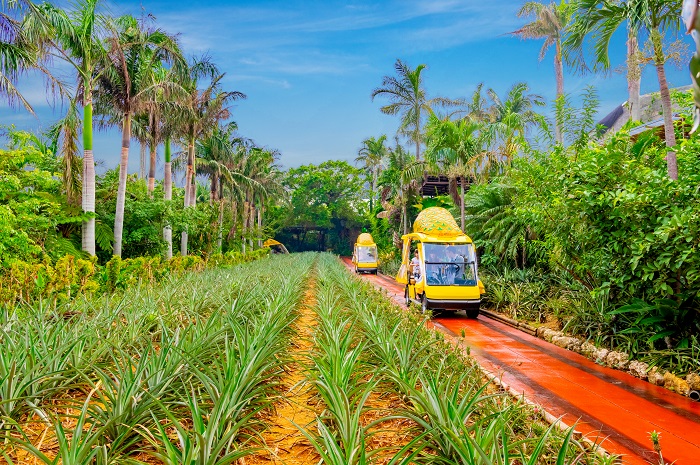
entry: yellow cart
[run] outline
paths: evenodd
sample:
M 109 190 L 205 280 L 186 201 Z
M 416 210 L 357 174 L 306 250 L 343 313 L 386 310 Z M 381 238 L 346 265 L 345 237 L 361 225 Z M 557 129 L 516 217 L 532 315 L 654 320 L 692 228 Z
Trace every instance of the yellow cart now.
M 362 272 L 363 273 L 368 272 L 377 275 L 378 265 L 379 264 L 377 246 L 369 233 L 361 233 L 358 237 L 354 246 L 352 261 L 355 267 L 355 272 L 358 273 Z
M 470 237 L 461 231 L 451 214 L 443 208 L 431 207 L 421 212 L 414 223 L 412 233 L 402 236 L 402 262 L 396 280 L 405 285 L 405 294 L 406 304 L 415 303 L 421 306 L 423 313 L 430 309 L 451 311 L 464 310 L 469 318 L 475 318 L 479 315 L 481 296 L 486 291 L 479 279 L 474 245 Z
M 262 246 L 270 248 L 272 254 L 287 254 L 289 253 L 285 246 L 281 243 L 273 239 L 267 239 Z

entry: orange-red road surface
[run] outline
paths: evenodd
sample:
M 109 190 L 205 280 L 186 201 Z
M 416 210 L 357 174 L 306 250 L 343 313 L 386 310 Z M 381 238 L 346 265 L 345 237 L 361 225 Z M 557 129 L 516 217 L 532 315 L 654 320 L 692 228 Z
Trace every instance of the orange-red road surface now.
M 434 326 L 451 335 L 462 337 L 481 366 L 498 377 L 514 392 L 523 395 L 569 425 L 576 423 L 576 429 L 589 439 L 602 445 L 609 452 L 622 455 L 622 463 L 631 465 L 658 463 L 658 458 L 652 450 L 649 432 L 659 431 L 663 456 L 666 461 L 678 465 L 700 465 L 700 403 L 619 371 L 600 366 L 580 355 L 554 345 L 484 316 L 472 321 L 461 312 L 453 315 L 439 316 L 433 320 Z M 388 276 L 363 275 L 367 279 L 384 290 L 396 303 L 404 307 L 404 288 Z M 343 259 L 346 266 L 352 270 L 349 260 Z

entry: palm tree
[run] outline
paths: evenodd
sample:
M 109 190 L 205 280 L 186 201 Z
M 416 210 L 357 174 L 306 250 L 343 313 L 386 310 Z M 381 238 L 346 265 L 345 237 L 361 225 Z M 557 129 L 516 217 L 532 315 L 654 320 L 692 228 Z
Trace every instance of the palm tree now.
M 71 100 L 68 105 L 68 109 L 65 115 L 50 127 L 47 134 L 48 138 L 52 141 L 52 145 L 56 147 L 56 155 L 60 155 L 61 160 L 62 182 L 62 187 L 68 204 L 72 206 L 78 206 L 80 202 L 82 190 L 82 165 L 80 161 L 78 143 L 79 143 L 81 122 L 79 110 L 75 100 Z
M 519 36 L 523 39 L 544 39 L 544 44 L 540 50 L 539 61 L 543 60 L 549 48 L 554 44 L 555 48 L 554 64 L 556 83 L 556 91 L 557 99 L 561 97 L 564 93 L 562 49 L 562 39 L 563 33 L 571 17 L 572 9 L 571 5 L 562 0 L 559 4 L 552 2 L 546 5 L 535 1 L 527 1 L 518 12 L 518 17 L 536 17 L 533 21 L 526 24 L 519 29 L 510 33 Z M 558 122 L 555 126 L 555 137 L 557 142 L 562 143 L 562 132 Z
M 446 173 L 452 185 L 460 179 L 460 196 L 453 195 L 455 202 L 460 204 L 461 229 L 465 229 L 465 195 L 467 187 L 467 178 L 472 179 L 476 178 L 480 169 L 484 164 L 483 159 L 486 152 L 483 148 L 482 124 L 470 119 L 463 119 L 459 121 L 438 118 L 435 114 L 431 114 L 426 129 L 427 148 L 426 159 L 433 172 Z
M 535 126 L 547 127 L 544 118 L 540 114 L 534 111 L 534 107 L 543 107 L 545 104 L 543 96 L 528 93 L 530 87 L 525 83 L 516 83 L 508 90 L 505 100 L 501 99 L 492 88 L 487 91 L 491 104 L 490 110 L 491 116 L 491 122 L 487 126 L 490 141 L 500 141 L 499 151 L 502 157 L 500 162 L 509 165 L 514 157 L 526 142 L 526 136 L 531 128 Z
M 195 146 L 197 139 L 217 125 L 221 121 L 227 119 L 230 115 L 228 104 L 236 99 L 245 98 L 245 94 L 238 92 L 225 92 L 220 89 L 220 83 L 225 75 L 219 74 L 217 69 L 208 59 L 204 58 L 187 66 L 180 67 L 178 80 L 189 95 L 176 116 L 180 128 L 179 132 L 185 141 L 187 148 L 187 163 L 185 179 L 185 208 L 196 205 L 195 184 Z M 187 255 L 187 230 L 182 232 L 181 245 L 181 255 Z M 197 89 L 202 78 L 210 78 L 211 80 L 208 86 L 203 90 Z
M 384 144 L 386 140 L 386 135 L 381 135 L 378 140 L 374 137 L 367 138 L 363 141 L 363 145 L 359 150 L 355 161 L 363 164 L 366 171 L 370 177 L 370 211 L 373 211 L 374 205 L 374 200 L 376 193 L 378 176 L 385 158 L 387 150 Z
M 123 16 L 117 19 L 112 36 L 108 38 L 108 52 L 106 61 L 97 83 L 96 108 L 107 115 L 111 115 L 121 122 L 122 130 L 122 140 L 119 179 L 115 215 L 113 255 L 121 257 L 125 197 L 132 124 L 134 114 L 145 109 L 148 102 L 155 99 L 159 89 L 176 87 L 174 83 L 158 82 L 155 78 L 155 68 L 165 62 L 171 62 L 180 56 L 179 47 L 176 40 L 161 30 L 146 28 L 131 16 Z
M 106 18 L 97 12 L 101 0 L 80 0 L 75 4 L 76 8 L 67 12 L 47 3 L 43 3 L 30 9 L 24 19 L 22 29 L 30 42 L 44 46 L 76 70 L 81 93 L 78 98 L 83 107 L 83 166 L 82 207 L 87 219 L 83 221 L 82 249 L 91 255 L 95 255 L 95 166 L 92 141 L 93 135 L 93 92 L 96 80 L 99 78 L 98 65 L 104 61 L 106 53 L 101 40 L 104 36 Z
M 0 12 L 0 94 L 4 95 L 11 106 L 19 102 L 30 113 L 34 114 L 32 107 L 14 84 L 20 75 L 37 65 L 39 51 L 34 43 L 26 39 L 22 32 L 21 22 L 11 15 L 12 11 L 21 11 L 26 5 L 22 2 L 2 2 L 3 9 L 7 8 L 7 12 Z
M 378 214 L 377 217 L 390 219 L 398 213 L 399 217 L 399 230 L 402 234 L 406 234 L 409 228 L 408 207 L 411 196 L 419 188 L 416 179 L 422 178 L 423 171 L 415 168 L 423 163 L 417 163 L 416 159 L 399 144 L 397 139 L 395 148 L 388 149 L 387 160 L 387 167 L 380 176 L 378 183 L 381 188 L 380 200 L 385 211 Z
M 667 148 L 673 148 L 676 143 L 670 94 L 664 67 L 667 57 L 663 48 L 663 39 L 666 33 L 679 31 L 680 25 L 681 2 L 676 0 L 628 0 L 622 1 L 600 0 L 580 0 L 577 5 L 577 11 L 564 46 L 570 48 L 573 52 L 580 53 L 587 37 L 591 38 L 596 69 L 610 69 L 609 46 L 612 35 L 623 23 L 627 23 L 629 30 L 638 38 L 642 32 L 647 36 L 653 51 L 652 59 L 656 68 L 664 120 L 664 129 Z M 673 150 L 669 150 L 666 159 L 669 178 L 676 180 L 678 176 L 676 155 Z
M 471 191 L 466 204 L 468 230 L 473 231 L 473 238 L 479 240 L 490 240 L 493 244 L 494 252 L 501 258 L 512 258 L 517 262 L 518 250 L 522 251 L 521 262 L 524 267 L 527 259 L 525 243 L 533 238 L 533 234 L 527 224 L 515 211 L 514 201 L 517 197 L 516 189 L 511 186 L 499 183 L 490 183 L 477 186 Z
M 441 98 L 428 99 L 423 84 L 421 74 L 427 65 L 422 64 L 413 70 L 398 58 L 394 66 L 398 77 L 384 75 L 381 87 L 375 88 L 371 94 L 372 99 L 379 95 L 388 96 L 390 103 L 380 108 L 381 113 L 392 115 L 401 114 L 401 122 L 398 132 L 406 136 L 415 143 L 416 151 L 416 160 L 420 160 L 420 148 L 423 138 L 421 131 L 424 117 L 434 106 L 439 105 L 445 106 L 455 104 L 452 100 Z

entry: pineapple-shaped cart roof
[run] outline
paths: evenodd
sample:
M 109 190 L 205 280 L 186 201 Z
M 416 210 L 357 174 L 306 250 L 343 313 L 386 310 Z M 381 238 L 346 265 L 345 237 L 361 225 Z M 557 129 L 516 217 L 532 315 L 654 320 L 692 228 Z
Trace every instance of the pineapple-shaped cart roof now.
M 413 228 L 413 233 L 421 233 L 429 236 L 446 237 L 454 237 L 464 234 L 459 227 L 451 214 L 446 209 L 439 207 L 430 207 L 420 212 L 414 223 Z
M 357 241 L 356 240 L 357 245 L 370 246 L 375 245 L 375 243 L 370 233 L 362 233 L 358 236 Z

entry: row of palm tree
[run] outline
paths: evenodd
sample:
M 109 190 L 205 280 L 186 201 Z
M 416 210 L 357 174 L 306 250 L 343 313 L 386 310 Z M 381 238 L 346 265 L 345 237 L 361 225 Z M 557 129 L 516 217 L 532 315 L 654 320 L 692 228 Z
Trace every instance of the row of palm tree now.
M 64 184 L 69 203 L 80 197 L 83 211 L 82 249 L 91 255 L 95 255 L 95 164 L 92 141 L 94 127 L 120 126 L 122 131 L 119 179 L 114 226 L 113 254 L 121 257 L 129 154 L 132 137 L 149 148 L 148 193 L 153 196 L 156 180 L 157 150 L 162 143 L 165 151 L 164 200 L 172 200 L 172 169 L 184 169 L 184 208 L 197 207 L 197 177 L 208 179 L 211 187 L 210 202 L 219 202 L 221 212 L 227 202 L 242 221 L 242 233 L 261 227 L 264 204 L 269 193 L 277 188 L 276 153 L 256 147 L 237 134 L 235 125 L 225 123 L 231 116 L 230 104 L 245 97 L 244 93 L 222 89 L 223 74 L 208 57 L 186 60 L 175 35 L 154 26 L 151 16 L 138 19 L 129 15 L 113 18 L 103 13 L 105 0 L 78 0 L 71 9 L 63 9 L 47 2 L 36 4 L 23 0 L 19 2 L 2 2 L 5 12 L 0 13 L 0 93 L 11 103 L 19 103 L 30 111 L 34 111 L 15 85 L 18 77 L 32 69 L 44 71 L 51 83 L 57 82 L 49 73 L 48 65 L 59 60 L 74 70 L 77 85 L 68 104 L 67 115 L 53 127 L 54 138 L 62 139 L 61 156 L 64 161 Z M 168 225 L 163 232 L 168 258 L 172 255 L 172 229 Z M 180 254 L 188 253 L 188 236 L 186 228 L 181 237 Z M 78 136 L 82 132 L 82 171 L 77 165 Z M 172 142 L 184 148 L 173 163 Z M 222 240 L 220 231 L 218 244 L 220 250 Z M 68 86 L 58 83 L 61 91 Z M 222 229 L 223 213 L 218 224 Z
M 464 197 L 471 182 L 501 173 L 522 149 L 529 134 L 535 128 L 547 129 L 547 124 L 544 117 L 534 110 L 545 105 L 542 96 L 530 93 L 526 83 L 516 83 L 502 99 L 493 89 L 484 90 L 484 85 L 479 85 L 470 99 L 426 98 L 424 89 L 406 91 L 405 86 L 420 86 L 422 81 L 414 79 L 425 66 L 420 66 L 414 70 L 399 60 L 396 66 L 399 78 L 384 77 L 384 87 L 375 89 L 371 95 L 390 95 L 391 102 L 386 108 L 404 108 L 399 133 L 406 134 L 402 128 L 412 127 L 407 134 L 412 142 L 416 142 L 416 153 L 405 166 L 397 161 L 405 151 L 397 144 L 396 148 L 385 147 L 386 136 L 365 139 L 356 159 L 366 170 L 370 186 L 369 197 L 371 211 L 377 192 L 377 180 L 383 168 L 393 164 L 393 170 L 401 175 L 384 177 L 381 189 L 383 205 L 388 211 L 401 210 L 400 229 L 405 233 L 408 227 L 406 212 L 410 196 L 415 195 L 425 173 L 447 175 L 452 199 L 459 206 L 462 228 L 465 222 Z M 420 143 L 426 144 L 425 159 L 420 158 Z M 417 95 L 422 96 L 420 105 L 411 105 Z M 400 106 L 397 100 L 401 96 L 408 97 Z M 449 112 L 440 115 L 439 109 L 449 108 Z M 401 90 L 396 87 L 403 82 Z
M 622 27 L 626 27 L 627 39 L 627 56 L 628 108 L 631 121 L 637 121 L 640 117 L 640 97 L 641 67 L 648 62 L 653 63 L 656 69 L 664 120 L 665 139 L 668 148 L 667 167 L 669 177 L 675 180 L 679 176 L 675 152 L 671 149 L 676 145 L 671 100 L 664 66 L 669 58 L 669 51 L 665 45 L 665 37 L 678 33 L 681 25 L 681 0 L 562 0 L 558 3 L 553 1 L 547 4 L 534 1 L 527 1 L 518 12 L 519 16 L 534 17 L 532 21 L 512 33 L 524 39 L 545 39 L 538 58 L 542 60 L 550 46 L 555 45 L 555 73 L 558 99 L 564 94 L 563 69 L 564 62 L 581 72 L 609 72 L 611 68 L 609 49 L 613 35 Z M 557 121 L 555 128 L 557 142 L 563 143 L 561 123 Z M 649 58 L 638 46 L 645 43 L 650 51 Z

